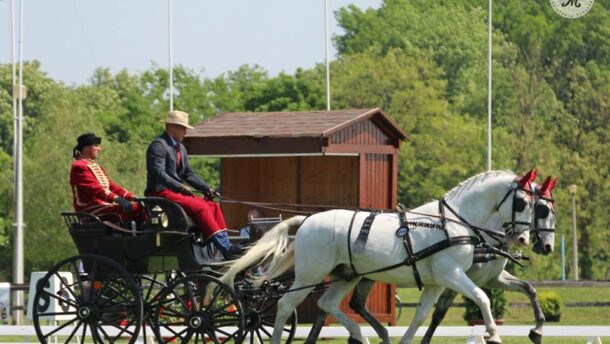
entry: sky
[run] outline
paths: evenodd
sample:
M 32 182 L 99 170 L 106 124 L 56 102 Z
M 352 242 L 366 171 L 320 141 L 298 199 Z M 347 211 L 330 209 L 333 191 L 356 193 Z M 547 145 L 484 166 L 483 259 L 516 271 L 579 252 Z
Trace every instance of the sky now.
M 258 64 L 274 75 L 282 71 L 292 74 L 298 67 L 309 68 L 324 61 L 324 0 L 172 0 L 173 40 L 173 61 L 198 72 L 205 77 L 215 77 L 245 64 Z M 113 74 L 126 67 L 130 72 L 143 72 L 155 64 L 164 67 L 168 65 L 168 0 L 23 0 L 24 22 L 23 56 L 25 60 L 35 59 L 41 62 L 43 70 L 53 78 L 69 85 L 86 83 L 96 67 L 109 67 Z M 10 22 L 10 0 L 0 0 L 0 63 L 11 63 Z M 329 0 L 329 35 L 340 33 L 333 12 L 352 3 L 363 9 L 379 7 L 382 0 Z M 330 57 L 334 58 L 336 51 L 331 45 Z M 16 19 L 19 12 L 15 9 Z

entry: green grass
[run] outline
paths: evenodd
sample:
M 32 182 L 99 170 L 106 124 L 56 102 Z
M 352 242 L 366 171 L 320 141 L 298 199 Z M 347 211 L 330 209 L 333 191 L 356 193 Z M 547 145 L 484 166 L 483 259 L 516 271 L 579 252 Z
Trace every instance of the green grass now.
M 557 325 L 597 325 L 610 326 L 610 308 L 606 307 L 563 307 L 561 322 L 557 323 L 546 323 L 550 326 Z M 552 291 L 557 292 L 562 298 L 564 303 L 583 302 L 610 302 L 610 288 L 590 287 L 581 287 L 545 288 L 539 287 L 537 292 Z M 534 318 L 531 308 L 509 307 L 504 318 L 506 325 L 534 325 Z M 449 326 L 465 326 L 465 322 L 462 318 L 464 309 L 460 307 L 451 307 L 442 325 Z M 544 337 L 544 343 L 563 344 L 581 344 L 586 342 L 587 338 L 583 336 L 566 338 L 554 337 Z M 400 288 L 399 293 L 402 302 L 414 303 L 418 301 L 420 293 L 416 288 Z M 401 315 L 397 322 L 397 326 L 408 326 L 416 308 L 404 307 Z M 464 344 L 466 337 L 443 337 L 437 339 L 432 343 L 447 344 Z M 506 296 L 509 302 L 528 302 L 527 296 L 514 292 L 506 292 Z M 503 337 L 504 343 L 515 344 L 528 344 L 531 342 L 525 337 Z M 0 343 L 8 343 L 18 341 L 22 342 L 27 341 L 36 342 L 36 338 L 13 337 L 1 337 Z M 347 343 L 345 339 L 319 340 L 320 344 L 342 344 Z M 372 344 L 380 342 L 375 338 L 370 338 Z M 303 340 L 294 340 L 294 344 L 302 344 Z M 421 338 L 416 337 L 413 343 L 419 343 Z M 462 302 L 461 296 L 457 296 L 456 302 Z M 392 343 L 398 343 L 399 338 L 393 338 Z M 427 326 L 430 318 L 423 325 Z M 608 341 L 609 337 L 603 340 Z
M 610 325 L 610 308 L 606 307 L 564 307 L 562 311 L 562 317 L 560 323 L 548 323 L 548 325 Z M 547 291 L 553 291 L 558 293 L 562 298 L 564 303 L 583 302 L 606 302 L 610 301 L 610 288 L 592 287 L 582 287 L 544 288 L 537 288 L 538 292 Z M 523 308 L 509 307 L 504 317 L 506 325 L 525 325 L 534 324 L 533 310 L 529 307 Z M 465 322 L 462 317 L 464 310 L 462 307 L 452 307 L 448 312 L 446 317 L 442 325 L 453 326 L 464 326 Z M 400 288 L 399 293 L 402 302 L 414 303 L 418 301 L 420 293 L 416 288 Z M 403 326 L 407 326 L 414 314 L 416 308 L 404 307 L 402 313 L 396 324 Z M 521 293 L 511 292 L 506 292 L 506 296 L 509 302 L 528 302 L 527 297 Z M 455 301 L 461 303 L 462 299 L 459 294 Z M 429 323 L 430 316 L 424 324 L 425 326 Z
M 587 337 L 572 337 L 568 338 L 552 337 L 543 337 L 543 343 L 562 344 L 583 344 L 587 342 Z M 467 341 L 465 337 L 443 337 L 431 341 L 435 344 L 463 344 Z M 503 337 L 503 343 L 510 344 L 532 344 L 527 337 Z M 323 344 L 345 344 L 347 340 L 335 340 L 337 339 L 330 340 L 319 340 L 318 343 Z M 369 337 L 370 344 L 376 344 L 380 341 Z M 398 343 L 401 338 L 393 338 L 391 343 Z M 294 340 L 293 344 L 302 344 L 303 340 Z M 413 342 L 416 343 L 420 343 L 421 338 L 416 337 Z

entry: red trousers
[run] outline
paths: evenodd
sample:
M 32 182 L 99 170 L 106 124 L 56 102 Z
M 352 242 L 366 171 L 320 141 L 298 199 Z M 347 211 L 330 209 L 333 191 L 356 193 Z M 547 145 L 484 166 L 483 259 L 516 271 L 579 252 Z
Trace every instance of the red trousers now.
M 142 223 L 144 220 L 144 213 L 142 208 L 139 203 L 132 202 L 132 209 L 130 214 L 126 214 L 123 210 L 121 206 L 117 204 L 103 205 L 93 208 L 87 209 L 86 212 L 99 217 L 101 220 L 105 220 L 113 222 L 119 222 L 123 223 L 134 220 L 138 223 Z
M 184 209 L 187 214 L 193 218 L 202 234 L 204 241 L 207 240 L 219 231 L 226 230 L 227 226 L 220 207 L 217 203 L 192 195 L 185 195 L 166 189 L 159 192 L 150 193 L 150 196 L 157 196 L 166 198 L 178 204 Z

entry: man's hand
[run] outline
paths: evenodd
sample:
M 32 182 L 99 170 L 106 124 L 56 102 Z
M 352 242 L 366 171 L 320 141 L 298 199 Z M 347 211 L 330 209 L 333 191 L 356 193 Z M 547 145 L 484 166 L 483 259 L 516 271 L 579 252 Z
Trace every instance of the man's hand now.
M 211 201 L 215 199 L 216 197 L 220 199 L 221 197 L 220 193 L 214 190 L 214 189 L 210 189 L 204 194 L 204 198 Z
M 187 185 L 181 185 L 179 192 L 185 195 L 193 195 L 193 192 L 191 188 Z
M 130 214 L 132 209 L 132 205 L 130 201 L 122 197 L 118 196 L 115 198 L 115 202 L 116 202 L 120 205 L 122 209 L 126 214 Z

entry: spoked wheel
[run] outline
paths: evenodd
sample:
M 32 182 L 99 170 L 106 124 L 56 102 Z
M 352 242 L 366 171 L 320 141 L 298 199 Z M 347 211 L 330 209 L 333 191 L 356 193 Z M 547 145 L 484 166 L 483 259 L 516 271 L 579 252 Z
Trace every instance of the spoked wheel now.
M 38 281 L 33 302 L 33 320 L 39 343 L 61 342 L 68 343 L 75 341 L 79 343 L 107 343 L 122 342 L 133 343 L 137 340 L 142 320 L 142 300 L 138 289 L 132 276 L 118 264 L 105 257 L 94 255 L 82 255 L 68 258 L 50 269 L 46 275 Z M 58 326 L 44 326 L 47 320 L 57 321 Z
M 176 280 L 161 293 L 154 317 L 155 329 L 159 343 L 217 343 L 241 343 L 244 335 L 244 314 L 236 293 L 218 279 L 205 275 L 190 275 Z
M 259 300 L 251 301 L 245 306 L 246 318 L 246 334 L 244 343 L 249 344 L 261 344 L 270 342 L 273 333 L 274 325 L 277 314 L 277 298 L 262 298 Z M 285 343 L 291 343 L 295 335 L 297 324 L 297 313 L 295 309 L 289 318 L 283 328 L 283 336 L 285 336 Z
M 144 339 L 144 343 L 148 343 L 148 337 L 150 334 L 154 335 L 155 331 L 149 333 L 154 327 L 154 315 L 156 311 L 160 297 L 161 292 L 165 289 L 168 283 L 171 283 L 171 277 L 167 274 L 155 274 L 151 275 L 140 275 L 136 277 L 137 283 L 141 291 L 143 302 L 143 322 L 142 332 Z

